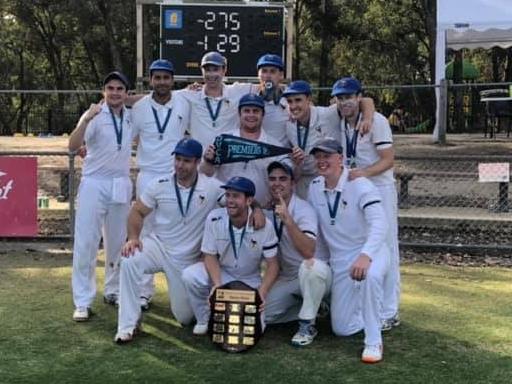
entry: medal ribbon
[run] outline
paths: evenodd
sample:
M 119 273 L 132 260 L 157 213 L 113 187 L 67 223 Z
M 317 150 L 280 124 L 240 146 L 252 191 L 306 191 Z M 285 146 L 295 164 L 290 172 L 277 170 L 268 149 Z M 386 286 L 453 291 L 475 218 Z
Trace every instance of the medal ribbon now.
M 215 123 L 219 115 L 222 104 L 222 99 L 218 102 L 215 113 L 213 111 L 212 104 L 211 106 L 210 100 L 207 96 L 205 99 L 208 110 L 213 123 L 215 126 Z
M 109 109 L 112 119 L 115 131 L 118 150 L 122 149 L 121 148 L 123 132 L 123 109 L 121 109 L 120 114 L 120 124 L 118 127 L 117 120 L 113 111 L 110 107 Z
M 233 226 L 231 222 L 231 220 L 229 220 L 229 225 L 230 239 L 234 254 L 235 259 L 239 260 L 238 259 L 238 252 L 242 245 L 244 236 L 246 231 L 246 226 L 243 227 L 243 230 L 241 234 L 240 241 L 240 242 L 237 248 L 235 237 Z
M 355 161 L 356 157 L 356 152 L 358 136 L 359 133 L 356 127 L 361 117 L 361 113 L 359 113 L 356 122 L 356 126 L 354 127 L 354 131 L 351 138 L 349 138 L 349 127 L 346 119 L 344 120 L 345 130 L 346 151 L 347 161 L 351 167 L 356 165 Z
M 186 207 L 185 211 L 183 208 L 183 204 L 177 181 L 176 175 L 174 175 L 174 183 L 175 191 L 180 211 L 181 214 L 183 218 L 185 218 L 188 212 L 190 205 L 193 193 L 194 193 L 198 178 L 196 176 L 196 178 L 190 190 L 187 201 Z
M 341 192 L 339 191 L 336 192 L 335 203 L 334 201 L 334 206 L 331 206 L 330 202 L 329 193 L 326 191 L 324 191 L 329 211 L 329 214 L 331 219 L 331 223 L 333 223 L 335 219 L 338 209 L 341 196 Z
M 275 213 L 275 211 L 273 211 L 273 220 L 274 228 L 278 238 L 278 241 L 280 241 L 282 236 L 283 228 L 283 222 L 281 221 L 278 226 L 277 219 L 277 217 Z
M 309 132 L 309 124 L 306 126 L 304 126 L 305 129 L 304 134 L 304 135 L 301 139 L 300 127 L 303 126 L 298 123 L 300 122 L 297 122 L 297 139 L 298 145 L 301 149 L 305 151 L 307 141 Z
M 162 136 L 166 129 L 168 123 L 170 119 L 172 111 L 172 109 L 168 109 L 167 113 L 163 126 L 161 124 L 158 115 L 157 111 L 152 105 L 152 110 L 159 134 Z

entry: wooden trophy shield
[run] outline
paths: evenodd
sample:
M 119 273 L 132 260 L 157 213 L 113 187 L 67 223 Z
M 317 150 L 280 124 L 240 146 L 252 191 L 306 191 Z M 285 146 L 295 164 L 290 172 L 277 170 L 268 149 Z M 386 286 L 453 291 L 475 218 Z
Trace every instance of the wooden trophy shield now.
M 240 281 L 232 281 L 216 289 L 210 297 L 210 303 L 211 313 L 208 328 L 209 335 L 214 344 L 225 351 L 234 353 L 248 350 L 256 345 L 262 334 L 262 329 L 261 314 L 258 309 L 262 302 L 259 291 Z

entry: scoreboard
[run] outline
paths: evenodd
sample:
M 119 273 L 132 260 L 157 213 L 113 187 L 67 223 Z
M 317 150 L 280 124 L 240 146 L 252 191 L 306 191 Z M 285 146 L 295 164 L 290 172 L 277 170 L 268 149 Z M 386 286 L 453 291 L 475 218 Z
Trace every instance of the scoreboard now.
M 174 4 L 164 3 L 161 7 L 161 34 L 160 53 L 162 58 L 171 60 L 175 67 L 175 73 L 176 77 L 197 78 L 201 77 L 200 61 L 202 56 L 208 51 L 218 51 L 226 57 L 228 62 L 228 71 L 227 76 L 231 78 L 256 78 L 256 63 L 259 57 L 266 53 L 280 54 L 285 62 L 286 57 L 285 52 L 286 43 L 285 28 L 285 5 L 281 3 L 258 3 L 254 2 L 242 3 L 180 3 Z

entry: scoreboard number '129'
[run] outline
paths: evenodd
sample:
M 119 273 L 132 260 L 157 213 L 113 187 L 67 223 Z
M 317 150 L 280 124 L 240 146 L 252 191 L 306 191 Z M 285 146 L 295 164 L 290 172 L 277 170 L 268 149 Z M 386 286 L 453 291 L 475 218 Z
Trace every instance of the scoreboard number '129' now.
M 243 3 L 233 4 L 205 4 L 181 4 L 172 5 L 166 4 L 161 6 L 161 57 L 172 61 L 175 67 L 177 76 L 194 77 L 201 77 L 200 61 L 203 54 L 210 51 L 218 51 L 228 58 L 228 76 L 240 78 L 253 78 L 257 76 L 255 66 L 259 57 L 266 53 L 274 53 L 285 57 L 284 5 L 280 3 L 253 3 L 249 5 Z

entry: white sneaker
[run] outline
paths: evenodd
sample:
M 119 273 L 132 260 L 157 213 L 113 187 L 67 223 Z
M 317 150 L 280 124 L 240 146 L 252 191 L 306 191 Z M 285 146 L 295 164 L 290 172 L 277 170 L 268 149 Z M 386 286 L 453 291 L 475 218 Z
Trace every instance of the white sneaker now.
M 73 316 L 73 320 L 77 322 L 83 322 L 88 321 L 91 315 L 91 311 L 90 308 L 86 307 L 76 307 L 74 311 Z
M 292 345 L 299 347 L 305 346 L 311 344 L 318 333 L 314 325 L 311 321 L 299 321 L 299 329 L 293 337 L 291 341 Z
M 196 335 L 206 335 L 208 331 L 208 323 L 198 323 L 194 326 L 193 330 L 193 334 Z
M 380 362 L 382 360 L 383 350 L 382 344 L 378 344 L 376 345 L 365 345 L 361 358 L 362 362 L 371 364 Z

